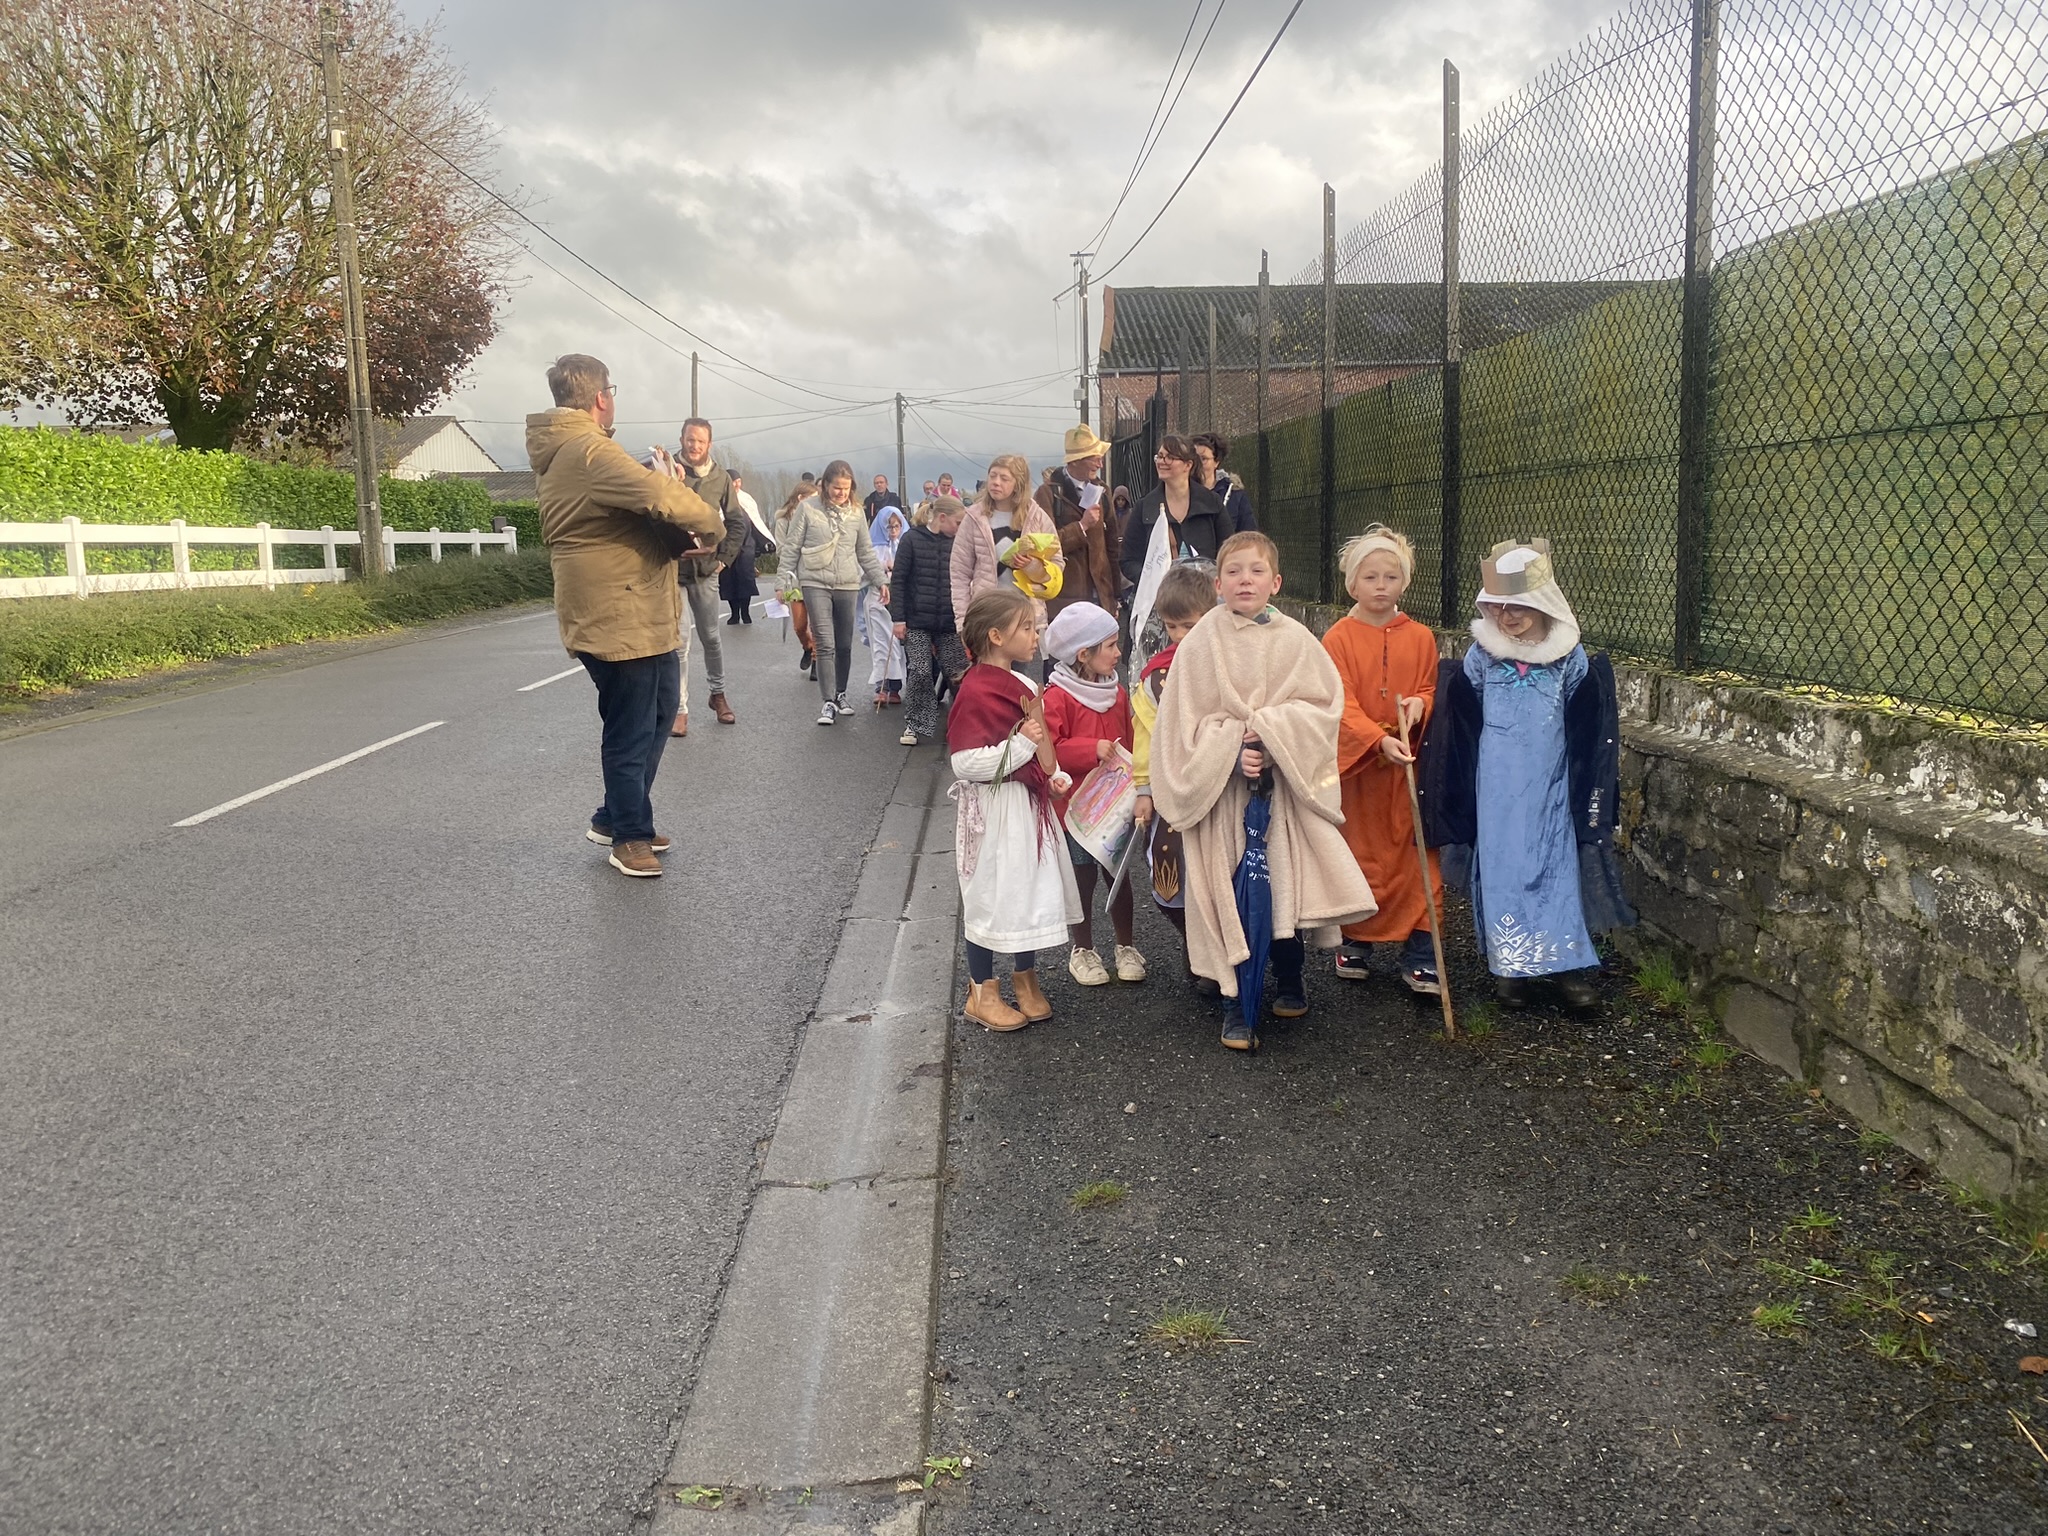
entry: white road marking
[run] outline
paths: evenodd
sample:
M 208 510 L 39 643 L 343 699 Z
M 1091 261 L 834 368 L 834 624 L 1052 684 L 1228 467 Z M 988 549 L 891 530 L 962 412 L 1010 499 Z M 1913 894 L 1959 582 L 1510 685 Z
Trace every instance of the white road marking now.
M 549 684 L 577 674 L 583 673 L 585 669 L 579 664 L 551 676 L 521 687 L 515 691 L 525 692 L 533 691 Z
M 172 824 L 177 828 L 195 826 L 230 811 L 333 770 L 373 753 L 438 727 L 446 722 L 432 721 L 375 743 L 210 808 Z

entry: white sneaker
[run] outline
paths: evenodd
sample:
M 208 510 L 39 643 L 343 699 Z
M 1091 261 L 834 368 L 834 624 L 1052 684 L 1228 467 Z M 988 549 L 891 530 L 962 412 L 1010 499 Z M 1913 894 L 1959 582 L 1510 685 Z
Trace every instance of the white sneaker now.
M 822 708 L 816 722 L 820 726 L 832 726 L 838 717 L 838 712 L 834 705 L 828 702 Z
M 1117 944 L 1115 948 L 1116 976 L 1120 981 L 1133 983 L 1145 981 L 1147 974 L 1147 964 L 1143 955 L 1132 946 Z
M 857 712 L 848 704 L 843 694 L 836 697 L 833 706 L 839 716 L 852 716 Z
M 1110 981 L 1110 975 L 1098 953 L 1094 950 L 1076 947 L 1071 953 L 1068 963 L 1069 974 L 1079 985 L 1091 987 L 1105 985 Z
M 906 746 L 914 746 L 918 744 L 918 737 L 914 731 L 906 729 L 899 738 L 899 743 Z

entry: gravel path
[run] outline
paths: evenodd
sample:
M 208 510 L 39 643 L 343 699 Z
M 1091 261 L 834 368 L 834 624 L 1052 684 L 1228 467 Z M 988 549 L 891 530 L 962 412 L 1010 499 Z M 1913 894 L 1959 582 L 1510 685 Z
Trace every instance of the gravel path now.
M 2037 1532 L 2048 1527 L 2048 1462 L 2023 1440 L 2014 1413 L 2048 1444 L 2048 1379 L 2019 1372 L 2030 1345 L 2001 1326 L 2008 1316 L 2048 1328 L 2048 1271 L 1897 1154 L 1751 1058 L 1717 1066 L 1693 1024 L 1610 976 L 1605 1007 L 1587 1022 L 1544 1011 L 1501 1017 L 1489 1038 L 1453 1045 L 1391 978 L 1339 983 L 1324 957 L 1310 969 L 1313 1012 L 1245 1059 L 1216 1046 L 1215 1012 L 1180 981 L 1171 932 L 1146 912 L 1139 935 L 1157 979 L 1087 992 L 1047 966 L 1056 1019 L 1013 1037 L 959 1029 L 932 1451 L 972 1458 L 960 1481 L 941 1478 L 929 1528 L 937 1533 L 1367 1531 Z M 1148 1340 L 1148 1327 L 1173 1308 L 1220 1312 L 1227 1343 L 1194 1352 Z M 1129 1187 L 1120 1203 L 1076 1210 L 1069 1197 L 1096 1180 Z M 1453 974 L 1474 999 L 1485 986 L 1469 942 L 1454 946 Z M 1759 1330 L 1756 1308 L 1793 1307 L 1782 1338 Z

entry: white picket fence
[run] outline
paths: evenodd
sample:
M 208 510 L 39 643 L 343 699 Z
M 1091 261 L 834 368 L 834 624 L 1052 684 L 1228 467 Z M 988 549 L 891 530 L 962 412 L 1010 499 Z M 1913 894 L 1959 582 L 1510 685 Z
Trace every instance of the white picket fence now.
M 266 523 L 234 528 L 189 526 L 181 519 L 162 525 L 97 525 L 69 516 L 59 523 L 0 522 L 0 546 L 59 545 L 65 549 L 65 575 L 0 578 L 0 598 L 47 596 L 89 596 L 111 592 L 333 582 L 347 580 L 348 569 L 337 562 L 337 550 L 361 544 L 359 532 L 324 526 L 317 530 L 277 529 Z M 438 563 L 446 546 L 465 547 L 479 557 L 487 546 L 517 553 L 517 530 L 445 532 L 436 528 L 419 533 L 385 528 L 383 532 L 387 568 L 395 564 L 398 545 L 427 546 Z M 88 573 L 86 551 L 88 545 L 170 547 L 173 569 L 159 572 Z M 252 570 L 192 570 L 189 551 L 195 546 L 255 546 L 258 564 Z M 321 549 L 324 563 L 316 568 L 278 566 L 275 553 L 279 546 L 313 546 Z

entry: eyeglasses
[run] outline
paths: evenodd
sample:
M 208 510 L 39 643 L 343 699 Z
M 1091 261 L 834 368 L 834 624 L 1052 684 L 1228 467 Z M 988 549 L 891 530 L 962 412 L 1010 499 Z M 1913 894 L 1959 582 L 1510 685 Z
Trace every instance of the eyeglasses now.
M 617 386 L 608 384 L 597 393 L 610 398 L 615 404 L 620 396 Z

